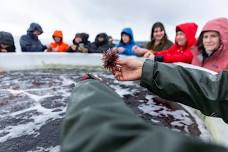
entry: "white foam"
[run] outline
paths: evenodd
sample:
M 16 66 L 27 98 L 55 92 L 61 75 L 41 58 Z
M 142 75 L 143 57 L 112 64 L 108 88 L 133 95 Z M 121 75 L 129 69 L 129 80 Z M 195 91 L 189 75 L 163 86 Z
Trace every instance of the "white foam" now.
M 48 148 L 38 147 L 37 146 L 37 150 L 33 151 L 26 151 L 29 152 L 60 152 L 60 146 L 56 146 L 54 147 L 52 146 Z
M 32 121 L 14 126 L 11 125 L 6 127 L 1 130 L 0 129 L 0 134 L 8 133 L 2 137 L 0 137 L 0 143 L 4 142 L 10 139 L 18 137 L 25 135 L 32 135 L 36 136 L 40 134 L 36 131 L 38 130 L 44 125 L 46 124 L 48 120 L 52 120 L 60 118 L 62 118 L 61 114 L 66 111 L 66 107 L 60 107 L 49 109 L 42 106 L 40 102 L 44 102 L 43 99 L 54 96 L 60 94 L 65 95 L 63 96 L 67 97 L 71 94 L 65 90 L 64 90 L 63 86 L 58 86 L 60 87 L 54 87 L 51 89 L 55 88 L 57 91 L 49 93 L 51 92 L 49 91 L 44 91 L 44 95 L 36 95 L 30 92 L 35 90 L 39 92 L 39 89 L 14 90 L 15 89 L 4 89 L 0 91 L 7 91 L 16 97 L 17 96 L 24 95 L 29 97 L 33 101 L 31 106 L 22 110 L 9 113 L 5 114 L 7 115 L 2 115 L 1 118 L 7 117 L 12 118 L 17 118 L 17 116 L 22 115 L 27 112 L 34 111 L 40 115 L 33 115 L 27 119 L 31 119 L 34 121 Z M 72 81 L 68 81 L 68 79 L 63 76 L 61 76 L 61 77 L 64 82 L 64 86 L 69 85 L 74 82 Z M 48 90 L 48 88 L 41 88 L 40 90 L 46 89 Z M 56 112 L 55 109 L 59 109 Z
M 150 95 L 149 95 L 145 98 L 149 100 L 146 104 L 144 103 L 139 105 L 138 108 L 144 112 L 152 116 L 163 117 L 168 117 L 170 114 L 176 120 L 170 123 L 174 126 L 184 127 L 184 129 L 187 133 L 188 131 L 187 125 L 189 125 L 193 124 L 192 120 L 189 118 L 190 114 L 183 110 L 179 110 L 171 111 L 165 107 L 164 106 L 156 105 L 155 104 L 152 98 L 154 97 Z M 204 123 L 203 125 L 202 119 L 200 122 L 200 117 L 195 114 L 192 115 L 196 121 L 198 125 L 199 129 L 201 133 L 200 137 L 204 140 L 207 141 L 210 139 L 210 135 L 206 129 Z M 188 112 L 192 110 L 188 109 L 187 109 Z M 154 123 L 154 120 L 150 120 L 153 121 Z M 191 114 L 193 113 L 192 111 Z

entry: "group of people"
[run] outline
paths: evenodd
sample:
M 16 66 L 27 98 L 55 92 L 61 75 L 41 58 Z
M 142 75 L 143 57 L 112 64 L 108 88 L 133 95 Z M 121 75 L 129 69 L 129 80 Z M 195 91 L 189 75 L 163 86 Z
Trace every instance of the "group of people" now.
M 121 41 L 123 44 L 120 44 L 113 50 L 121 53 L 132 54 L 140 54 L 152 59 L 148 59 L 143 62 L 135 59 L 125 58 L 121 58 L 116 61 L 112 71 L 115 78 L 120 81 L 129 81 L 140 80 L 140 85 L 164 99 L 184 104 L 199 110 L 205 115 L 222 118 L 225 123 L 228 123 L 228 70 L 227 58 L 228 50 L 228 20 L 224 18 L 220 18 L 208 22 L 203 28 L 197 41 L 195 35 L 198 26 L 194 23 L 186 23 L 176 26 L 176 36 L 174 45 L 169 41 L 165 33 L 164 26 L 160 23 L 156 23 L 152 29 L 151 41 L 147 46 L 147 51 L 134 45 L 132 30 L 128 28 L 123 30 Z M 148 124 L 135 115 L 133 111 L 129 109 L 119 95 L 106 85 L 93 77 L 88 77 L 88 79 L 81 82 L 76 86 L 71 96 L 64 122 L 61 149 L 62 152 L 85 151 L 120 151 L 129 152 L 140 151 L 163 152 L 193 152 L 197 151 L 206 152 L 228 152 L 227 147 L 202 141 L 196 138 L 183 135 L 183 134 L 171 131 L 165 128 Z M 201 70 L 183 67 L 175 64 L 165 64 L 161 62 L 171 63 L 176 61 L 192 63 L 220 73 L 214 75 Z M 128 40 L 129 46 L 124 45 Z M 159 42 L 155 37 L 160 38 Z
M 55 42 L 44 46 L 37 37 L 44 32 L 38 23 L 32 23 L 27 31 L 27 34 L 20 37 L 20 44 L 23 52 L 42 52 L 46 50 L 50 52 L 71 52 L 94 53 L 102 53 L 112 47 L 111 51 L 126 55 L 134 55 L 149 58 L 144 62 L 128 58 L 122 59 L 121 58 L 116 61 L 116 66 L 112 68 L 112 72 L 115 78 L 120 81 L 139 80 L 141 85 L 162 98 L 187 105 L 197 109 L 207 116 L 212 116 L 221 118 L 228 124 L 228 89 L 227 85 L 228 81 L 228 18 L 218 18 L 209 21 L 205 24 L 197 40 L 196 33 L 198 27 L 196 23 L 184 23 L 176 26 L 176 34 L 174 43 L 168 39 L 164 25 L 159 22 L 155 23 L 152 27 L 151 34 L 151 41 L 146 44 L 144 48 L 137 46 L 134 40 L 133 32 L 131 28 L 124 28 L 121 33 L 121 38 L 119 44 L 114 45 L 110 42 L 107 33 L 101 33 L 97 35 L 93 43 L 89 42 L 87 33 L 77 33 L 74 38 L 71 46 L 67 44 L 63 41 L 63 35 L 62 31 L 55 31 L 52 36 Z M 71 96 L 64 122 L 61 149 L 62 152 L 80 151 L 122 151 L 126 152 L 137 151 L 176 152 L 214 151 L 219 152 L 228 152 L 227 148 L 210 143 L 206 143 L 194 138 L 185 136 L 167 129 L 145 123 L 132 112 L 124 103 L 120 96 L 99 80 L 93 80 L 89 79 L 78 83 L 75 88 Z M 5 32 L 0 32 L 0 44 L 1 52 L 15 52 L 14 40 L 12 34 Z M 162 62 L 168 63 L 179 62 L 191 63 L 220 73 L 216 75 L 212 75 L 204 71 L 187 68 L 173 64 L 163 64 Z
M 72 45 L 67 44 L 63 39 L 63 31 L 59 30 L 54 31 L 52 35 L 53 41 L 52 43 L 44 45 L 39 39 L 39 37 L 43 32 L 43 30 L 41 26 L 37 23 L 31 23 L 27 31 L 27 34 L 21 36 L 19 42 L 20 40 L 21 51 L 24 52 L 45 52 L 43 51 L 50 52 L 71 52 L 92 53 L 102 53 L 110 48 L 114 47 L 113 40 L 111 36 L 109 36 L 105 33 L 99 33 L 96 37 L 94 42 L 92 43 L 88 40 L 89 38 L 89 34 L 85 33 L 76 33 L 76 34 L 72 42 Z M 0 31 L 0 52 L 16 52 L 13 37 L 11 33 L 2 31 L 1 33 Z
M 228 43 L 227 45 L 228 37 L 228 18 L 217 18 L 206 23 L 197 40 L 196 37 L 196 33 L 198 27 L 196 23 L 184 23 L 176 26 L 176 34 L 174 42 L 173 44 L 171 40 L 169 40 L 164 26 L 161 22 L 157 22 L 152 26 L 151 35 L 151 40 L 143 47 L 138 46 L 135 41 L 133 32 L 131 28 L 124 28 L 121 33 L 120 41 L 117 45 L 113 44 L 113 39 L 105 33 L 99 33 L 92 44 L 89 40 L 89 34 L 85 33 L 76 33 L 71 46 L 63 41 L 63 33 L 59 30 L 54 31 L 53 35 L 52 35 L 54 42 L 46 45 L 42 44 L 38 37 L 43 33 L 42 27 L 36 23 L 31 23 L 26 35 L 21 36 L 20 40 L 20 44 L 22 52 L 42 52 L 46 50 L 48 52 L 70 52 L 93 53 L 102 53 L 110 49 L 115 52 L 125 55 L 134 55 L 152 59 L 156 61 L 169 63 L 178 62 L 190 63 L 204 67 L 217 72 L 221 71 L 223 69 L 228 69 L 228 62 L 226 59 L 228 56 Z M 0 34 L 0 52 L 15 52 L 14 40 L 12 34 L 7 32 L 2 31 Z
M 222 118 L 225 123 L 228 123 L 228 63 L 227 59 L 228 55 L 228 19 L 224 18 L 217 18 L 206 23 L 197 41 L 195 37 L 197 29 L 197 24 L 193 23 L 186 23 L 176 26 L 176 35 L 174 44 L 168 39 L 164 27 L 162 23 L 155 23 L 152 28 L 151 41 L 146 46 L 146 48 L 141 48 L 135 45 L 132 31 L 129 27 L 122 31 L 120 44 L 113 48 L 112 50 L 123 54 L 143 56 L 149 59 L 143 62 L 142 61 L 126 58 L 121 58 L 114 62 L 116 66 L 112 68 L 112 72 L 115 78 L 120 81 L 129 81 L 140 80 L 141 85 L 162 98 L 187 105 L 199 110 L 205 115 Z M 228 148 L 211 143 L 207 143 L 195 138 L 183 135 L 164 128 L 148 124 L 135 115 L 126 105 L 119 95 L 106 85 L 98 80 L 93 80 L 93 77 L 88 77 L 88 79 L 81 82 L 76 86 L 71 96 L 64 122 L 61 148 L 61 152 L 82 151 L 110 151 L 122 151 L 126 152 L 141 151 L 164 152 L 193 152 L 197 151 L 208 152 L 227 152 Z M 174 62 L 182 62 L 191 63 L 220 73 L 214 75 L 202 70 L 187 68 L 173 64 L 165 64 L 161 62 L 171 63 Z
M 149 58 L 155 61 L 169 63 L 178 62 L 182 62 L 191 64 L 199 66 L 218 72 L 228 69 L 228 18 L 218 18 L 213 20 L 208 21 L 204 26 L 200 34 L 198 39 L 196 39 L 196 33 L 198 27 L 196 23 L 184 23 L 176 26 L 176 34 L 174 43 L 168 39 L 165 29 L 163 24 L 159 22 L 155 23 L 152 27 L 151 34 L 151 42 L 147 43 L 145 48 L 141 48 L 135 44 L 131 28 L 124 29 L 121 33 L 121 41 L 113 50 L 122 54 L 131 55 L 144 56 L 145 58 Z

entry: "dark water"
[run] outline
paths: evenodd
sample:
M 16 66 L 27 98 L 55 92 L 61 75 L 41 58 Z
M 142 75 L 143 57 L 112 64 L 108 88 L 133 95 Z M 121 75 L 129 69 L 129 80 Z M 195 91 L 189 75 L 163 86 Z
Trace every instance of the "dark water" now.
M 174 130 L 194 136 L 200 136 L 207 139 L 208 133 L 201 122 L 195 122 L 200 119 L 193 116 L 181 106 L 178 104 L 165 101 L 159 98 L 156 98 L 145 89 L 139 86 L 139 82 L 119 82 L 113 79 L 111 74 L 101 69 L 93 69 L 95 68 L 86 69 L 80 68 L 82 69 L 51 69 L 41 70 L 13 71 L 0 75 L 0 152 L 14 152 L 35 151 L 39 152 L 48 151 L 57 152 L 59 150 L 61 126 L 65 113 L 68 99 L 75 85 L 83 74 L 87 72 L 100 76 L 104 80 L 106 84 L 113 88 L 116 92 L 122 96 L 128 106 L 134 110 L 136 114 L 147 122 L 156 125 L 168 127 Z

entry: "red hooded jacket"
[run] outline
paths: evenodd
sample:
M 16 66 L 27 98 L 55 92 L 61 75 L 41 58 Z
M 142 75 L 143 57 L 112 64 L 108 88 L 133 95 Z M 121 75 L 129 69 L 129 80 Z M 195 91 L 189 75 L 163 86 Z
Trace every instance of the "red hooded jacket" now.
M 169 63 L 176 62 L 180 62 L 191 63 L 193 57 L 191 49 L 194 45 L 196 42 L 196 40 L 195 35 L 198 27 L 197 24 L 193 23 L 185 23 L 176 26 L 176 29 L 180 29 L 185 35 L 187 40 L 187 45 L 186 43 L 185 47 L 181 46 L 178 45 L 176 41 L 175 42 L 172 47 L 166 50 L 161 51 L 154 54 L 155 55 L 155 59 L 161 57 L 163 58 L 163 62 Z
M 216 31 L 220 34 L 221 44 L 218 50 L 204 60 L 203 59 L 202 54 L 202 50 L 197 49 L 193 51 L 193 57 L 192 64 L 196 65 L 212 70 L 216 72 L 219 72 L 223 70 L 228 70 L 228 19 L 226 18 L 219 18 L 210 21 L 205 24 L 207 25 L 204 26 L 202 31 L 201 34 L 206 31 Z

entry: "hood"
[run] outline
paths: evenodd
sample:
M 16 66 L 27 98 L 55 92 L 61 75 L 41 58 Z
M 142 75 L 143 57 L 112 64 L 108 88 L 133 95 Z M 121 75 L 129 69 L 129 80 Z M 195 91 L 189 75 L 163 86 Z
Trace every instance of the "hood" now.
M 0 43 L 6 44 L 12 46 L 14 46 L 14 39 L 11 33 L 2 31 L 0 31 Z
M 42 27 L 37 23 L 31 23 L 30 26 L 27 31 L 29 33 L 31 33 L 36 30 L 42 33 L 43 33 Z
M 52 36 L 54 40 L 54 37 L 58 37 L 61 38 L 59 43 L 61 43 L 63 40 L 63 35 L 62 31 L 58 30 L 54 31 L 54 32 Z
M 76 33 L 74 39 L 73 38 L 72 43 L 76 45 L 75 38 L 77 37 L 81 37 L 81 33 Z
M 80 35 L 82 40 L 82 43 L 88 43 L 89 34 L 85 33 L 81 33 Z
M 182 31 L 185 35 L 187 40 L 187 43 L 186 48 L 190 48 L 191 47 L 196 43 L 196 39 L 195 36 L 197 31 L 198 25 L 195 23 L 183 23 L 185 24 L 181 24 L 176 26 L 176 30 L 178 30 L 178 29 Z
M 133 33 L 132 29 L 130 28 L 124 28 L 121 33 L 121 37 L 123 33 L 125 33 L 130 36 L 130 40 L 129 44 L 135 44 Z M 123 43 L 122 38 L 120 42 Z
M 108 42 L 108 35 L 105 33 L 100 33 L 96 36 L 95 41 L 96 45 L 101 45 L 109 43 Z M 103 42 L 99 42 L 98 39 L 98 37 L 103 37 L 104 41 Z
M 54 37 L 58 37 L 62 39 L 63 39 L 63 35 L 62 31 L 58 30 L 54 31 L 54 32 L 52 36 Z
M 204 33 L 203 32 L 208 31 L 215 31 L 219 33 L 220 34 L 221 42 L 224 48 L 225 47 L 227 50 L 228 46 L 228 19 L 226 18 L 216 18 L 218 19 L 211 20 L 207 22 L 203 28 L 202 32 L 201 31 L 200 35 Z
M 218 72 L 220 72 L 228 69 L 228 64 L 227 60 L 228 56 L 228 19 L 226 18 L 216 18 L 218 19 L 214 19 L 207 22 L 204 26 L 201 33 L 200 32 L 200 37 L 202 37 L 202 34 L 207 31 L 215 31 L 219 33 L 220 34 L 221 44 L 219 48 L 209 57 L 205 60 L 203 60 L 204 49 L 203 51 L 202 48 L 196 48 L 193 52 L 195 57 L 193 59 L 192 64 L 202 66 L 205 68 Z

